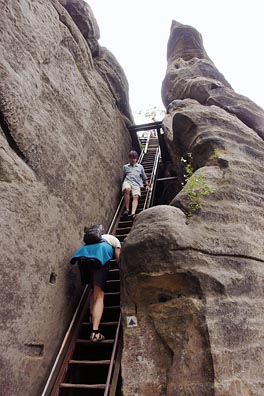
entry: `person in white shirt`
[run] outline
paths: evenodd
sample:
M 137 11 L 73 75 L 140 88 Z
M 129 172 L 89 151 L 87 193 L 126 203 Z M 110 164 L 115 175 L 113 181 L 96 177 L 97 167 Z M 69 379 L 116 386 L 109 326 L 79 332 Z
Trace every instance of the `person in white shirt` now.
M 123 166 L 123 178 L 122 191 L 124 194 L 125 208 L 124 215 L 129 217 L 134 221 L 136 211 L 138 204 L 138 200 L 141 195 L 141 187 L 143 187 L 143 182 L 147 191 L 151 191 L 144 169 L 142 165 L 137 163 L 138 157 L 138 153 L 135 151 L 130 151 L 129 156 L 129 163 Z M 131 192 L 133 197 L 131 215 L 129 212 L 130 194 Z

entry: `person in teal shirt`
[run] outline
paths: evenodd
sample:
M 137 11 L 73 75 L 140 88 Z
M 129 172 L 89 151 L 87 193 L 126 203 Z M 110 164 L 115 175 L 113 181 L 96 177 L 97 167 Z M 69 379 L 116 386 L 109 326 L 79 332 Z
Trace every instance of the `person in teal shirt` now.
M 71 260 L 71 264 L 78 264 L 81 276 L 82 283 L 85 284 L 90 283 L 93 290 L 90 299 L 90 310 L 92 325 L 92 332 L 90 338 L 91 342 L 96 342 L 104 340 L 105 338 L 99 331 L 99 327 L 104 307 L 104 292 L 110 266 L 110 260 L 114 258 L 119 262 L 120 251 L 121 247 L 120 241 L 112 235 L 108 234 L 103 234 L 100 242 L 91 244 L 86 244 L 79 247 L 72 256 Z

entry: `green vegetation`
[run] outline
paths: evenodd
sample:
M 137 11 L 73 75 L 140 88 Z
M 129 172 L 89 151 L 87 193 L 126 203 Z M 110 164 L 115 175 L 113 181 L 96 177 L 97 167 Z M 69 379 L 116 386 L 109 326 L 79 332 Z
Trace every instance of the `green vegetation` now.
M 191 218 L 192 214 L 201 208 L 200 197 L 209 195 L 215 191 L 209 187 L 201 170 L 197 170 L 194 175 L 192 163 L 192 153 L 187 153 L 187 160 L 182 157 L 181 160 L 184 166 L 184 181 L 182 184 L 184 185 L 183 190 L 186 192 L 188 200 L 188 209 L 186 213 L 187 216 Z
M 220 153 L 219 149 L 215 148 L 213 152 L 213 158 L 218 159 L 220 155 Z

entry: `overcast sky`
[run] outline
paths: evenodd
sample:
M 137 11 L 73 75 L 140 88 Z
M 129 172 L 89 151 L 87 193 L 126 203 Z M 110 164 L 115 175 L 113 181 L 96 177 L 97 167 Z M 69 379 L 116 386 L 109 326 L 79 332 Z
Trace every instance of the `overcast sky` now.
M 173 19 L 196 28 L 202 34 L 205 48 L 208 54 L 218 68 L 237 92 L 247 96 L 264 108 L 264 42 L 264 0 L 223 0 L 219 1 L 207 0 L 96 0 L 86 0 L 92 8 L 99 25 L 101 33 L 100 44 L 112 51 L 122 66 L 128 79 L 130 88 L 130 102 L 134 115 L 140 110 L 153 106 L 163 107 L 160 94 L 162 81 L 165 75 L 166 67 L 166 49 L 169 36 L 171 22 Z

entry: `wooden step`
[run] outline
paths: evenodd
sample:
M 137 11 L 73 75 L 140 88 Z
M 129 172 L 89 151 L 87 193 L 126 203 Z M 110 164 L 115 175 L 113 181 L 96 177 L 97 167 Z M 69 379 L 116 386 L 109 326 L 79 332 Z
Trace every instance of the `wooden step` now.
M 120 295 L 120 294 L 119 290 L 118 292 L 108 292 L 104 293 L 105 296 L 114 295 Z
M 108 344 L 112 344 L 114 343 L 114 339 L 106 339 L 99 342 L 91 342 L 90 340 L 82 339 L 77 339 L 76 343 L 79 344 L 91 344 L 95 345 Z
M 104 310 L 109 309 L 116 309 L 114 310 L 119 309 L 120 309 L 120 305 L 117 305 L 113 306 L 106 306 L 105 305 Z
M 114 321 L 110 322 L 100 322 L 100 326 L 113 326 L 118 324 L 118 321 Z M 91 326 L 91 323 L 87 322 L 83 322 L 82 325 L 83 326 Z
M 118 279 L 113 279 L 111 280 L 107 280 L 106 283 L 112 283 L 110 284 L 115 283 L 120 283 L 120 280 Z
M 61 383 L 60 386 L 60 388 L 84 389 L 105 389 L 105 384 L 81 384 L 65 383 Z
M 117 228 L 116 231 L 115 235 L 116 237 L 121 234 L 128 234 L 130 232 L 131 228 L 132 227 L 120 227 L 122 228 Z
M 83 365 L 87 366 L 92 365 L 108 365 L 110 364 L 110 360 L 92 360 L 70 360 L 69 362 L 70 364 L 79 365 Z

